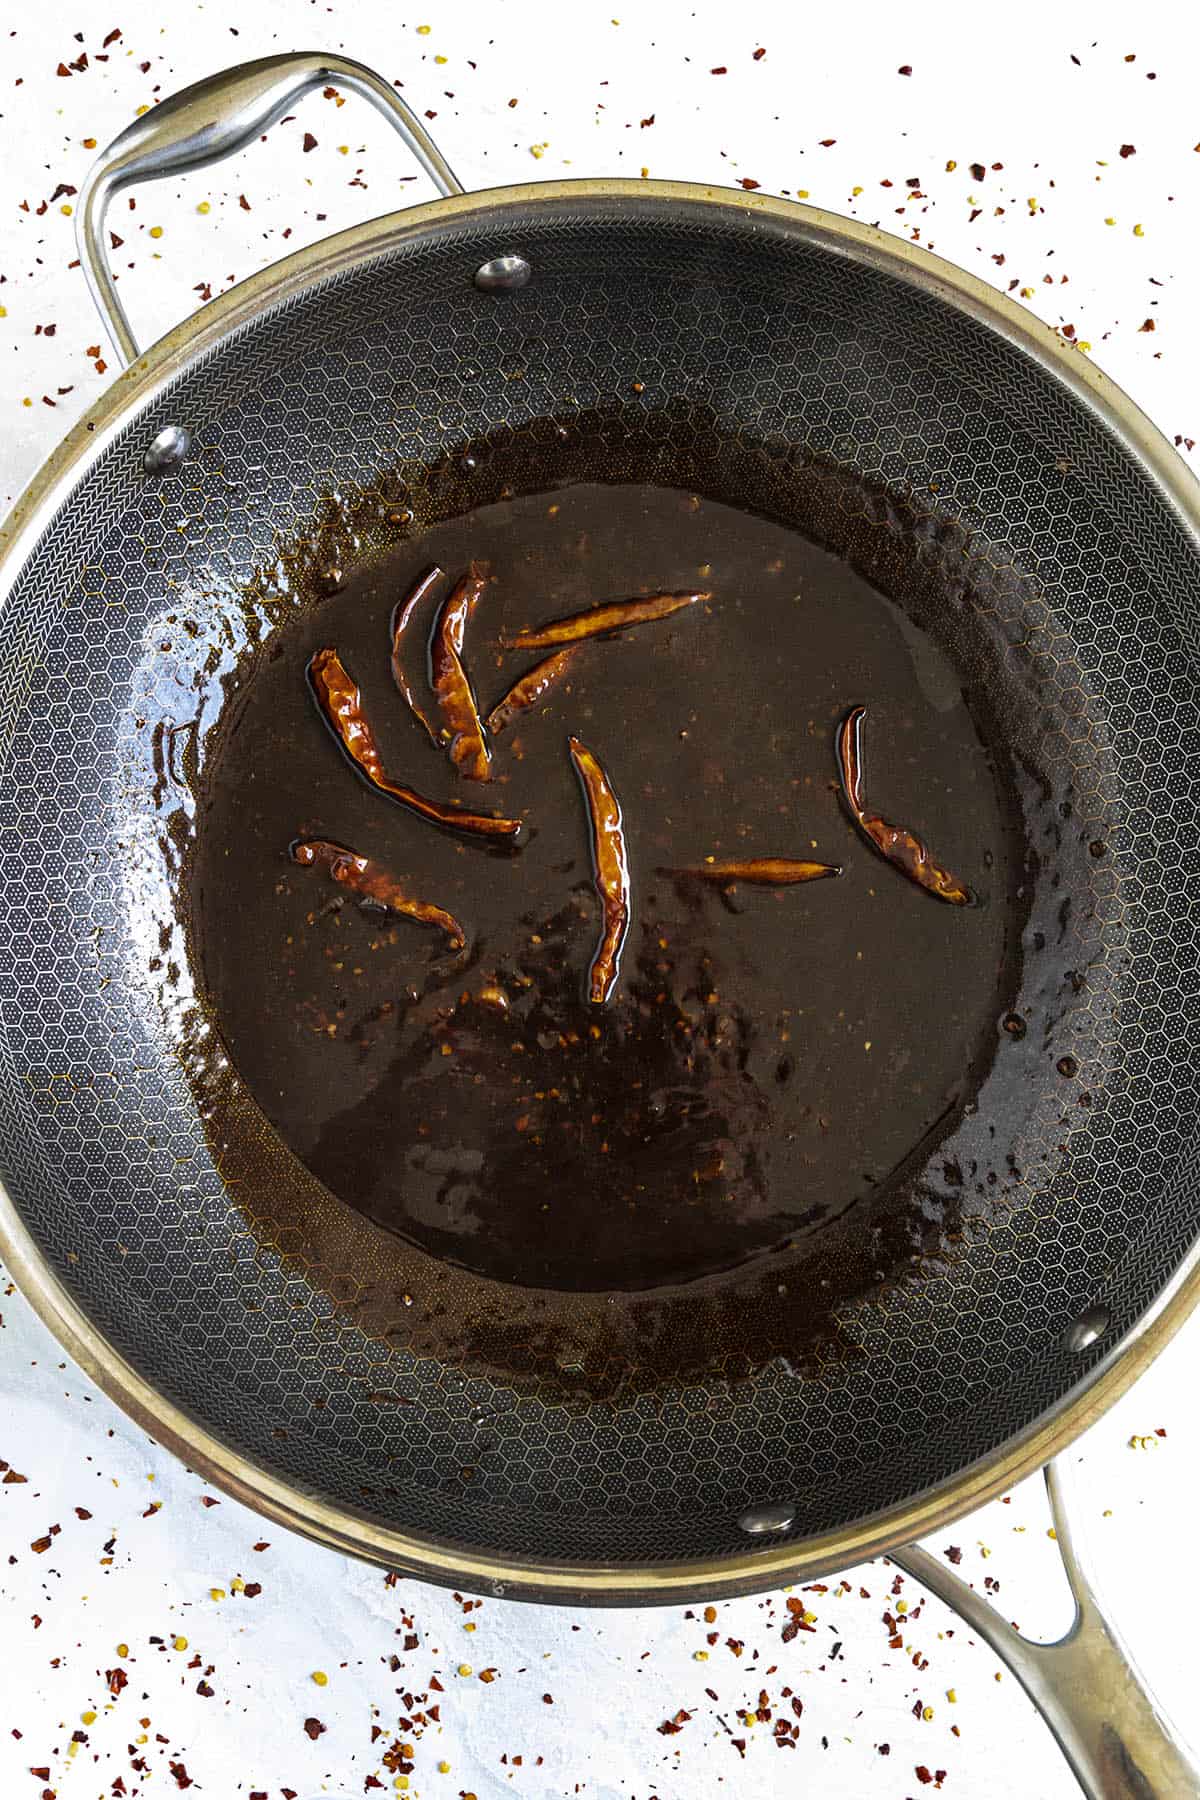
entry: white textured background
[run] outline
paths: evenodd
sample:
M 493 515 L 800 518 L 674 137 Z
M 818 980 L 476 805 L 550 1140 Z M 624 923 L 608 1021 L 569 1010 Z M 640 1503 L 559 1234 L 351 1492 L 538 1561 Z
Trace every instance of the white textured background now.
M 721 1605 L 715 1625 L 685 1611 L 570 1613 L 490 1601 L 467 1614 L 454 1598 L 315 1549 L 212 1494 L 126 1422 L 62 1357 L 15 1292 L 0 1303 L 0 1655 L 0 1795 L 94 1800 L 179 1791 L 280 1800 L 393 1792 L 398 1770 L 410 1796 L 589 1796 L 596 1800 L 699 1800 L 699 1796 L 809 1793 L 860 1800 L 946 1794 L 1062 1800 L 1076 1792 L 1052 1742 L 1014 1682 L 950 1615 L 904 1582 L 903 1650 L 888 1649 L 894 1570 L 875 1564 L 802 1596 L 816 1629 L 783 1644 L 784 1596 Z M 473 0 L 319 5 L 296 0 L 16 5 L 0 13 L 0 495 L 4 507 L 116 370 L 75 269 L 70 205 L 93 151 L 156 98 L 235 60 L 289 48 L 340 48 L 401 83 L 468 188 L 552 176 L 615 174 L 751 182 L 881 224 L 1008 288 L 1116 377 L 1172 439 L 1200 438 L 1198 25 L 1186 7 L 846 7 Z M 114 211 L 122 292 L 144 343 L 230 282 L 331 230 L 428 195 L 384 123 L 360 105 L 311 98 L 239 162 L 142 191 Z M 1107 1603 L 1170 1710 L 1193 1719 L 1200 1576 L 1192 1543 L 1200 1454 L 1194 1398 L 1199 1321 L 1075 1452 L 1083 1464 L 1081 1519 Z M 1059 1630 L 1067 1612 L 1036 1482 L 934 1540 L 962 1547 L 961 1571 L 1031 1633 Z M 771 1721 L 744 1724 L 765 1689 L 773 1716 L 803 1704 L 797 1748 L 777 1749 Z M 692 1715 L 673 1736 L 657 1730 L 682 1707 Z M 105 1673 L 120 1667 L 129 1681 L 114 1698 Z

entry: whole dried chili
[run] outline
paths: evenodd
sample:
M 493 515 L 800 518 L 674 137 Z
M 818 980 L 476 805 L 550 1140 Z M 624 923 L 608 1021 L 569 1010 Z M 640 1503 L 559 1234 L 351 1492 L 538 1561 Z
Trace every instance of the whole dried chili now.
M 373 787 L 435 824 L 484 836 L 511 838 L 519 833 L 522 821 L 495 816 L 475 814 L 430 800 L 387 776 L 373 731 L 362 710 L 360 690 L 343 665 L 335 648 L 320 648 L 309 661 L 308 676 L 324 720 L 350 759 Z
M 491 711 L 486 722 L 488 733 L 498 735 L 520 714 L 537 704 L 566 671 L 576 654 L 576 646 L 570 646 L 554 653 L 541 661 L 515 682 L 508 692 Z
M 604 604 L 552 622 L 542 627 L 527 629 L 503 640 L 505 648 L 529 650 L 551 648 L 626 629 L 644 623 L 668 617 L 680 610 L 711 598 L 711 593 L 698 591 L 657 595 Z
M 753 885 L 783 886 L 841 876 L 841 866 L 812 861 L 770 858 L 712 862 L 701 865 L 670 870 L 674 874 L 721 883 L 745 882 Z
M 592 829 L 595 885 L 601 900 L 603 917 L 601 938 L 589 969 L 589 1000 L 594 1004 L 603 1004 L 611 992 L 619 970 L 620 955 L 630 917 L 630 876 L 620 803 L 597 757 L 575 737 L 569 738 L 570 753 L 584 791 Z
M 452 762 L 468 778 L 482 781 L 491 779 L 490 755 L 474 694 L 461 658 L 466 625 L 485 587 L 488 573 L 485 566 L 473 563 L 444 602 L 430 640 L 430 679 L 449 738 L 448 748 Z
M 969 888 L 934 860 L 921 840 L 912 833 L 866 812 L 862 789 L 863 767 L 861 732 L 867 709 L 861 705 L 853 708 L 839 727 L 836 746 L 838 768 L 844 802 L 855 824 L 880 855 L 897 867 L 914 883 L 944 902 L 957 906 L 968 906 L 974 902 Z
M 406 671 L 403 658 L 406 637 L 417 609 L 443 575 L 443 571 L 434 564 L 419 578 L 405 598 L 398 602 L 393 612 L 391 624 L 391 666 L 394 682 L 410 709 L 424 727 L 435 745 L 441 746 L 437 727 L 420 702 Z
M 335 842 L 322 839 L 299 839 L 289 846 L 291 860 L 300 866 L 324 868 L 332 880 L 350 891 L 391 911 L 440 928 L 445 932 L 453 949 L 461 949 L 466 939 L 460 923 L 448 912 L 433 904 L 414 899 L 392 875 L 377 862 Z

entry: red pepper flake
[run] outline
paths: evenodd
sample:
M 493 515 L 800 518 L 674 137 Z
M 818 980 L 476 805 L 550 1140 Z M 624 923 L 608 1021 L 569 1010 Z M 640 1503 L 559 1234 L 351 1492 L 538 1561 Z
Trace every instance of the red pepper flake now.
M 1161 1438 L 1166 1438 L 1167 1432 L 1165 1428 L 1158 1427 L 1160 1428 L 1154 1428 L 1154 1435 Z
M 29 1771 L 35 1778 L 47 1781 L 49 1778 L 50 1771 L 48 1766 L 32 1766 Z
M 178 1788 L 182 1790 L 191 1787 L 193 1783 L 186 1770 L 186 1766 L 183 1762 L 170 1760 L 169 1767 Z
M 657 1728 L 660 1735 L 677 1735 L 693 1715 L 690 1711 L 681 1708 L 670 1718 L 662 1722 Z
M 251 211 L 251 205 L 244 194 L 239 194 L 239 205 L 242 210 Z
M 726 66 L 718 66 L 710 69 L 710 74 L 717 76 L 722 76 L 728 73 Z
M 753 60 L 760 61 L 766 56 L 766 50 L 762 47 L 758 47 L 753 53 Z
M 304 1729 L 314 1743 L 327 1729 L 319 1719 L 310 1716 L 304 1720 Z
M 822 140 L 819 140 L 820 147 L 831 147 L 836 143 L 837 139 L 826 139 Z
M 50 1536 L 46 1535 L 32 1542 L 30 1547 L 33 1552 L 39 1554 L 43 1553 L 51 1547 L 52 1540 Z
M 749 178 L 739 178 L 739 185 L 748 190 L 754 190 L 760 188 L 760 183 L 756 180 Z
M 542 1697 L 544 1703 L 548 1705 L 553 1705 L 554 1703 L 552 1694 L 544 1693 Z
M 906 77 L 910 77 L 913 71 L 911 65 L 901 65 L 897 71 L 900 76 Z
M 1136 153 L 1136 147 L 1131 144 L 1122 144 L 1119 153 L 1122 159 L 1126 159 Z
M 201 1504 L 208 1508 L 214 1507 L 220 1504 L 220 1500 L 214 1497 L 205 1495 L 200 1497 Z
M 122 1691 L 128 1684 L 128 1677 L 126 1671 L 118 1665 L 116 1668 L 106 1671 L 106 1680 L 110 1693 L 115 1696 L 119 1696 Z
M 944 1553 L 948 1561 L 955 1565 L 961 1564 L 963 1552 L 958 1546 L 952 1545 L 945 1548 Z
M 640 121 L 640 129 L 651 127 L 655 124 L 656 115 L 652 114 Z
M 498 1671 L 493 1666 L 480 1671 L 479 1680 L 485 1684 L 490 1684 L 494 1682 Z
M 107 48 L 122 37 L 122 32 L 120 28 L 115 28 L 107 34 L 103 40 L 102 48 Z
M 71 71 L 64 62 L 60 62 L 57 67 L 56 73 L 59 77 L 70 78 Z
M 2 1484 L 6 1485 L 13 1484 L 25 1484 L 29 1478 L 25 1475 L 9 1468 L 4 1475 Z
M 139 68 L 142 73 L 147 73 L 150 71 L 151 65 L 149 61 L 144 61 L 139 64 Z
M 310 132 L 305 132 L 302 147 L 304 152 L 309 152 L 317 147 L 318 141 L 314 135 Z
M 252 1547 L 255 1552 L 262 1552 L 270 1547 L 269 1541 L 258 1541 Z
M 202 1697 L 214 1697 L 214 1690 L 203 1676 L 198 1682 L 196 1690 Z
M 1142 333 L 1153 332 L 1156 328 L 1156 324 L 1154 318 L 1148 317 L 1138 329 Z
M 986 167 L 981 163 L 976 162 L 969 165 L 971 177 L 977 182 L 982 182 L 986 177 Z
M 76 1506 L 74 1510 L 79 1519 L 85 1521 L 89 1520 L 93 1517 L 92 1513 L 85 1508 Z
M 246 1598 L 251 1599 L 256 1597 L 262 1592 L 262 1584 L 257 1582 L 249 1582 L 245 1586 L 243 1591 Z
M 925 1785 L 930 1784 L 933 1780 L 932 1772 L 924 1765 L 916 1765 L 915 1771 L 918 1781 Z

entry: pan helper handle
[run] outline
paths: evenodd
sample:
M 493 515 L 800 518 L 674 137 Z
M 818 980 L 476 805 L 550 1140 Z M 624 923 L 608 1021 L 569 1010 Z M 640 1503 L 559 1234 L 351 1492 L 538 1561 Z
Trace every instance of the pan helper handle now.
M 310 90 L 333 84 L 366 98 L 393 124 L 444 198 L 465 191 L 416 115 L 385 79 L 361 63 L 323 52 L 296 52 L 256 60 L 215 74 L 177 93 L 130 124 L 99 156 L 86 177 L 76 211 L 76 239 L 81 264 L 117 355 L 128 366 L 140 352 L 119 296 L 104 245 L 104 223 L 109 200 L 127 186 L 207 166 L 246 148 Z
M 1200 1793 L 1200 1772 L 1144 1684 L 1125 1646 L 1102 1612 L 1068 1519 L 1066 1505 L 1068 1480 L 1065 1456 L 1046 1466 L 1045 1479 L 1058 1546 L 1075 1604 L 1075 1617 L 1064 1636 L 1051 1644 L 1026 1640 L 995 1612 L 989 1602 L 926 1550 L 916 1545 L 891 1553 L 891 1559 L 953 1609 L 1000 1656 L 1025 1689 L 1056 1738 L 1088 1800 L 1196 1800 Z

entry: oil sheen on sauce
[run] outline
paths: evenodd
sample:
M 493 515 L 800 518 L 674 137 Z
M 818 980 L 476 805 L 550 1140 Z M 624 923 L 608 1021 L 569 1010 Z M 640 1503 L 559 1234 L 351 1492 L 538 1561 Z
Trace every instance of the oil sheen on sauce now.
M 240 1079 L 288 1147 L 333 1194 L 377 1225 L 460 1267 L 525 1288 L 646 1291 L 736 1268 L 778 1246 L 802 1247 L 927 1158 L 968 1105 L 991 1058 L 1011 981 L 1013 838 L 1003 786 L 947 658 L 895 606 L 836 559 L 785 527 L 678 490 L 583 485 L 493 504 L 427 531 L 282 628 L 232 695 L 209 752 L 190 878 L 189 924 L 207 1006 Z M 592 605 L 644 593 L 706 589 L 712 599 L 626 633 L 583 643 L 543 699 L 492 740 L 492 781 L 466 784 L 400 696 L 391 671 L 389 625 L 397 601 L 432 562 L 448 573 L 439 598 L 475 558 L 487 560 L 493 577 L 469 624 L 463 656 L 484 716 L 542 653 L 503 652 L 502 639 Z M 304 671 L 315 650 L 329 644 L 353 671 L 390 774 L 431 797 L 526 820 L 512 848 L 441 830 L 389 801 L 357 777 L 318 717 Z M 981 901 L 968 909 L 942 905 L 883 862 L 855 830 L 840 804 L 833 748 L 838 723 L 856 703 L 870 706 L 870 803 L 911 826 Z M 618 977 L 603 1006 L 588 1001 L 588 974 L 601 926 L 588 819 L 568 747 L 575 736 L 597 756 L 621 803 L 632 896 Z M 288 855 L 298 837 L 350 846 L 462 924 L 466 948 L 408 918 L 389 917 Z M 721 884 L 679 874 L 700 864 L 773 857 L 841 864 L 841 877 L 783 887 Z M 416 683 L 435 604 L 420 626 Z

